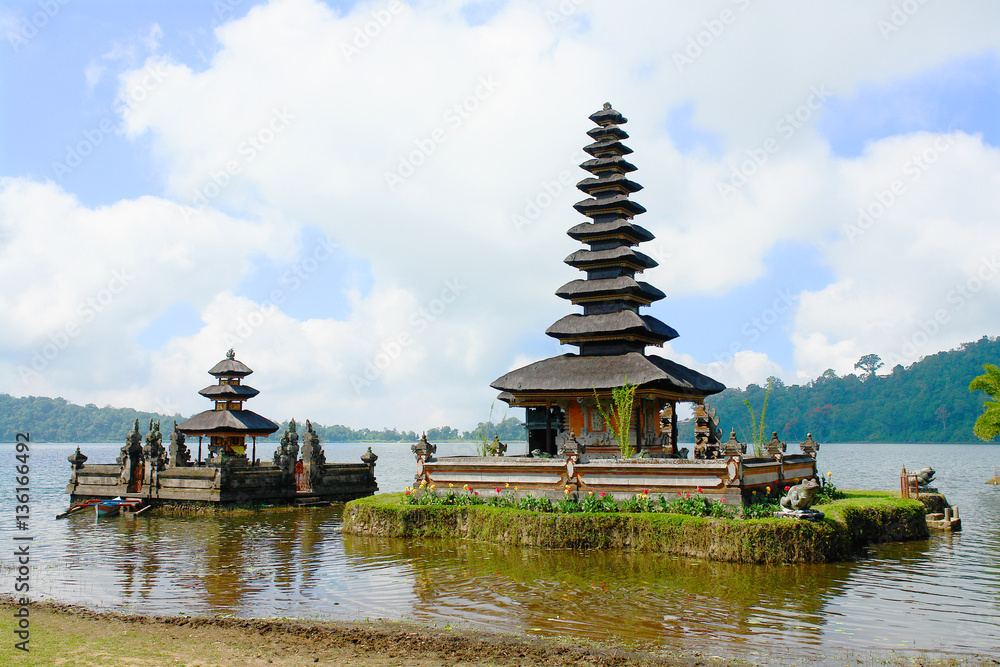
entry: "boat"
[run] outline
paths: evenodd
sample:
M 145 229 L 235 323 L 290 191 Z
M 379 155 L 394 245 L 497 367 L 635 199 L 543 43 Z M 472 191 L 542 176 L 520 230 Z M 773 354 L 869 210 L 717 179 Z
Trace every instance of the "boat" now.
M 95 515 L 98 517 L 111 517 L 118 516 L 123 509 L 130 510 L 134 512 L 141 509 L 145 503 L 140 499 L 124 499 L 118 496 L 117 498 L 105 500 L 100 500 L 92 503 L 95 509 Z

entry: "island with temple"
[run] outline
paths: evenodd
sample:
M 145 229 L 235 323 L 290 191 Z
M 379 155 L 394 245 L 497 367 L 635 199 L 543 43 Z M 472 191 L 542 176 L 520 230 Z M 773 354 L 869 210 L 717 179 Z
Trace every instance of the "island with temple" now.
M 144 440 L 137 419 L 114 464 L 89 464 L 79 447 L 69 458 L 72 472 L 66 490 L 75 505 L 115 498 L 142 500 L 143 504 L 204 505 L 306 504 L 359 498 L 376 493 L 375 466 L 378 457 L 369 449 L 358 463 L 326 463 L 325 454 L 311 423 L 307 420 L 300 449 L 298 427 L 293 419 L 283 434 L 272 461 L 262 462 L 256 455 L 257 437 L 266 438 L 280 429 L 279 425 L 243 406 L 260 392 L 243 382 L 253 371 L 230 352 L 208 372 L 218 381 L 198 392 L 213 402 L 213 407 L 173 426 L 169 447 L 164 447 L 159 422 L 151 422 Z M 188 438 L 198 437 L 197 449 L 192 453 Z
M 627 160 L 625 117 L 607 103 L 591 116 L 590 143 L 582 149 L 591 157 L 580 165 L 589 175 L 576 185 L 587 197 L 573 207 L 590 220 L 572 226 L 566 233 L 586 246 L 563 260 L 586 275 L 559 287 L 555 294 L 583 310 L 560 318 L 544 332 L 577 350 L 514 369 L 491 383 L 501 401 L 526 411 L 527 445 L 524 454 L 508 455 L 504 442 L 483 443 L 477 456 L 437 456 L 437 446 L 424 436 L 412 448 L 416 458 L 414 485 L 401 494 L 387 494 L 349 502 L 344 511 L 343 533 L 387 537 L 456 537 L 535 547 L 589 549 L 621 548 L 740 562 L 811 562 L 849 559 L 868 543 L 927 537 L 926 506 L 934 497 L 926 493 L 916 500 L 875 492 L 841 493 L 817 474 L 818 443 L 809 434 L 794 454 L 774 431 L 768 439 L 759 432 L 750 452 L 732 430 L 725 440 L 715 412 L 705 401 L 726 388 L 718 381 L 665 357 L 646 352 L 678 337 L 677 330 L 641 310 L 666 297 L 663 292 L 636 276 L 658 264 L 638 249 L 654 235 L 633 220 L 646 209 L 629 198 L 643 187 L 628 176 L 637 168 Z M 694 452 L 678 446 L 678 407 L 685 402 L 693 407 L 695 422 Z M 811 506 L 822 498 L 824 503 L 821 511 Z

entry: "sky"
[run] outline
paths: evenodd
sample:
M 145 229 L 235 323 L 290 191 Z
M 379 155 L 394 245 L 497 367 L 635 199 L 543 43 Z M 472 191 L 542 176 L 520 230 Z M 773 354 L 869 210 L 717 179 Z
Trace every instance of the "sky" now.
M 680 338 L 649 350 L 736 387 L 773 377 L 806 384 L 830 367 L 843 376 L 864 354 L 879 354 L 889 369 L 997 332 L 1000 309 L 1000 4 L 986 0 L 845 0 L 838 2 L 519 0 L 375 1 L 14 0 L 0 12 L 0 392 L 188 415 L 210 407 L 196 392 L 213 381 L 206 371 L 233 347 L 261 394 L 246 406 L 271 418 L 419 430 L 446 424 L 463 429 L 504 413 L 489 382 L 532 361 L 576 350 L 543 334 L 548 325 L 578 309 L 553 293 L 580 273 L 561 261 L 581 246 L 564 232 L 585 219 L 574 211 L 591 114 L 608 102 L 625 115 L 640 191 L 631 197 L 648 210 L 635 220 L 657 237 L 639 248 L 660 263 L 641 277 L 668 295 L 645 311 L 677 329 Z

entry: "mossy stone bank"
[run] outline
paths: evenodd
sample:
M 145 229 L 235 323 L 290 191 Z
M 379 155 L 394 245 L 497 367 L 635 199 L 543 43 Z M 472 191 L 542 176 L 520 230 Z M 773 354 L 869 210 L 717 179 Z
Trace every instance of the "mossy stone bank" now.
M 773 518 L 748 520 L 699 517 L 662 513 L 551 513 L 485 506 L 431 506 L 402 504 L 403 494 L 384 494 L 347 502 L 343 517 L 343 532 L 347 534 L 400 538 L 461 538 L 525 547 L 560 549 L 625 549 L 739 563 L 785 563 L 850 561 L 863 553 L 866 546 L 875 543 L 924 539 L 928 537 L 925 502 L 933 502 L 933 496 L 919 500 L 902 499 L 892 492 L 868 491 L 846 491 L 843 499 L 817 506 L 826 516 L 817 522 Z

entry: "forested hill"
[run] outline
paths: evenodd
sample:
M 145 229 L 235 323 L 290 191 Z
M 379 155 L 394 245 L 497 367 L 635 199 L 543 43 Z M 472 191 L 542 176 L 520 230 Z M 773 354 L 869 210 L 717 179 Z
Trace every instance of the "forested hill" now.
M 979 442 L 971 430 L 988 397 L 982 392 L 969 392 L 969 384 L 973 378 L 984 373 L 983 363 L 1000 364 L 1000 337 L 984 337 L 978 341 L 964 344 L 957 349 L 928 356 L 906 368 L 898 365 L 884 375 L 863 372 L 839 377 L 831 370 L 806 385 L 786 385 L 774 378 L 766 413 L 766 434 L 776 431 L 784 442 L 801 442 L 809 432 L 818 442 L 888 442 L 937 443 Z M 751 384 L 746 390 L 728 389 L 706 401 L 715 409 L 725 440 L 734 426 L 741 441 L 746 442 L 750 421 L 743 399 L 748 399 L 759 420 L 767 388 Z M 881 360 L 873 354 L 862 358 L 876 364 Z
M 187 418 L 180 415 L 166 415 L 137 411 L 129 408 L 99 407 L 93 404 L 82 406 L 70 403 L 62 398 L 29 397 L 19 398 L 0 393 L 0 442 L 14 442 L 18 433 L 30 432 L 33 442 L 122 442 L 138 417 L 140 424 L 140 432 L 145 436 L 150 419 L 160 421 L 164 437 L 168 438 L 174 421 L 182 421 Z M 497 423 L 479 424 L 474 430 L 462 432 L 447 425 L 427 430 L 428 438 L 433 442 L 448 440 L 478 440 L 481 432 L 490 440 L 495 433 L 504 441 L 524 440 L 525 436 L 522 422 L 510 416 Z M 355 429 L 339 425 L 326 426 L 313 424 L 322 442 L 374 441 L 379 442 L 414 442 L 421 435 L 413 430 L 405 431 L 386 428 L 381 430 Z M 282 422 L 282 432 L 289 424 Z M 298 430 L 304 432 L 304 422 Z

